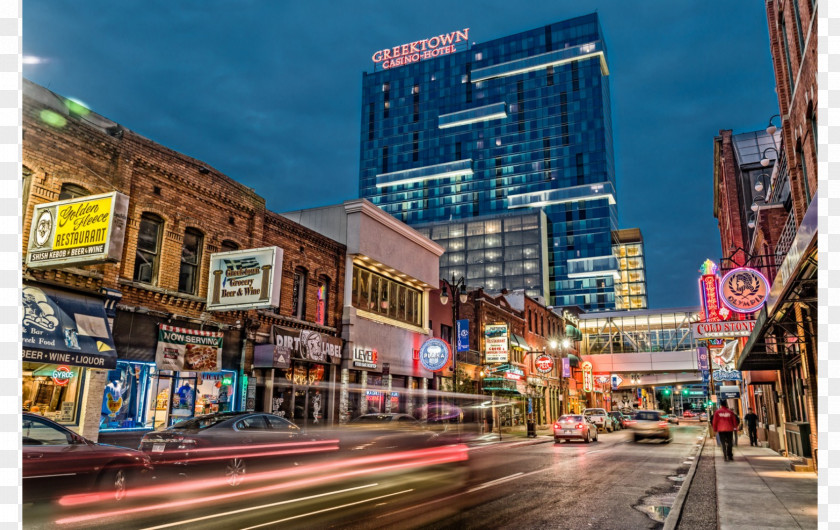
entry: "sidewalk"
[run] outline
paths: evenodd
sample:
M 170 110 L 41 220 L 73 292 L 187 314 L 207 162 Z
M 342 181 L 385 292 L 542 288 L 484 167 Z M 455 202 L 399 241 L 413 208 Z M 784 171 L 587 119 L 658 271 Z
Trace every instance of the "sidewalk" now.
M 747 436 L 741 436 L 733 450 L 734 460 L 730 462 L 724 461 L 721 449 L 712 438 L 705 450 L 714 450 L 718 509 L 718 523 L 721 530 L 748 528 L 818 528 L 817 473 L 789 471 L 789 460 L 768 448 L 752 447 Z

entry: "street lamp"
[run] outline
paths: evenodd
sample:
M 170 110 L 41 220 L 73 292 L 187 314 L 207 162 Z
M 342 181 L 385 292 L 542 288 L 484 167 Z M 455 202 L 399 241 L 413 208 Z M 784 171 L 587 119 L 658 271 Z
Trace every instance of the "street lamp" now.
M 774 114 L 776 115 L 771 116 L 769 120 L 768 127 L 767 125 L 766 131 L 768 135 L 773 136 L 777 129 L 777 127 L 772 123 L 772 119 L 776 117 L 777 117 L 781 118 L 779 114 Z
M 777 153 L 776 154 L 777 159 L 779 157 L 779 153 L 777 149 L 773 147 L 769 147 L 762 152 L 762 157 L 760 161 L 761 166 L 764 167 L 768 167 L 770 163 L 770 159 L 765 156 L 768 150 L 772 150 Z
M 766 180 L 769 186 L 769 177 L 765 172 L 756 177 L 754 188 L 756 192 L 762 192 L 766 186 L 764 182 Z
M 458 347 L 457 324 L 459 317 L 459 307 L 461 303 L 466 303 L 468 299 L 468 295 L 466 291 L 465 281 L 463 276 L 456 280 L 453 275 L 452 282 L 442 279 L 440 280 L 445 284 L 440 295 L 440 300 L 443 305 L 447 304 L 449 300 L 449 290 L 453 295 L 453 302 L 452 306 L 453 314 L 453 320 L 454 340 L 451 346 L 454 348 L 452 365 L 453 375 L 453 389 L 457 394 L 457 353 Z M 458 297 L 454 297 L 455 293 L 458 293 Z

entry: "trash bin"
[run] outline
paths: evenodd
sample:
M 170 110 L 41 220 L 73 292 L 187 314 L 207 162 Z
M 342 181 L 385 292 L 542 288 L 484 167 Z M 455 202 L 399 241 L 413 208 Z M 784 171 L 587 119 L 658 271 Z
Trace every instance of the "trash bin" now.
M 527 423 L 527 437 L 536 437 L 536 425 L 534 421 L 530 419 Z

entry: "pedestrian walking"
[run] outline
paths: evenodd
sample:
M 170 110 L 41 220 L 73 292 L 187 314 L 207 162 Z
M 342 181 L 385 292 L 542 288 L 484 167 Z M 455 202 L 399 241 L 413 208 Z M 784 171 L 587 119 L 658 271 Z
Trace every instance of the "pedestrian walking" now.
M 748 413 L 744 416 L 744 420 L 747 426 L 751 446 L 758 446 L 757 433 L 757 424 L 758 416 L 754 412 L 752 408 L 748 408 Z
M 714 413 L 712 421 L 712 427 L 714 431 L 718 433 L 725 461 L 733 461 L 733 436 L 737 430 L 739 425 L 739 421 L 736 415 L 727 405 L 725 401 L 723 401 L 720 408 Z

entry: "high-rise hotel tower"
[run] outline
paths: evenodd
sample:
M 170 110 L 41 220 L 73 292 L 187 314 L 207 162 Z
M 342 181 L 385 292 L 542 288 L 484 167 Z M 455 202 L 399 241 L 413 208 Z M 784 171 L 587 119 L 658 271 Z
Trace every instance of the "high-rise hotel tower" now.
M 615 309 L 615 285 L 619 269 L 610 234 L 618 228 L 613 155 L 607 51 L 597 14 L 591 14 L 493 40 L 474 44 L 477 35 L 464 28 L 375 51 L 372 71 L 363 75 L 361 127 L 360 196 L 436 240 L 459 242 L 440 259 L 444 275 L 465 276 L 468 285 L 525 290 L 532 295 L 549 295 L 552 306 L 577 306 L 591 310 Z M 522 242 L 523 220 L 542 210 L 545 228 L 532 230 L 546 239 L 532 244 Z M 530 278 L 545 278 L 537 287 Z

